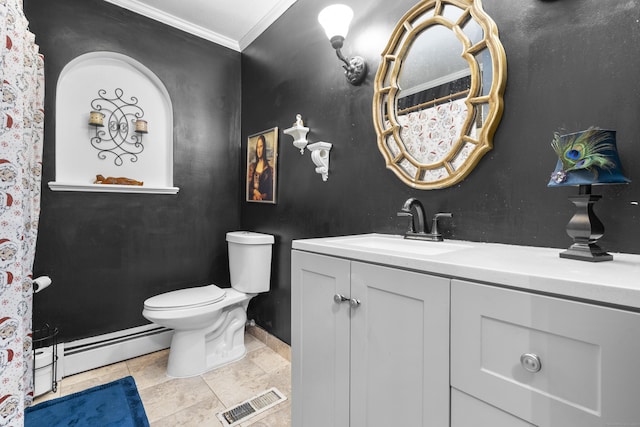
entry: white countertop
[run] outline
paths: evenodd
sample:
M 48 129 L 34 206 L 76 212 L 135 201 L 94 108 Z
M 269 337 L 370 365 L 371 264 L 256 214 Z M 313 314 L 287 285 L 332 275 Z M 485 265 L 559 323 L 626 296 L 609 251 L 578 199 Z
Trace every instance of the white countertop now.
M 442 242 L 426 242 L 406 241 L 400 236 L 376 234 L 295 240 L 291 243 L 293 249 L 369 262 L 452 277 L 490 283 L 551 294 L 640 309 L 640 255 L 612 253 L 614 260 L 595 263 L 561 258 L 559 254 L 563 249 L 545 248 L 489 243 L 449 240 Z M 356 237 L 389 239 L 393 246 L 399 247 L 405 243 L 418 251 L 393 249 L 388 250 L 353 244 Z M 424 254 L 416 244 L 429 248 L 435 248 L 434 253 L 440 248 L 433 245 L 449 245 L 453 250 L 442 253 Z

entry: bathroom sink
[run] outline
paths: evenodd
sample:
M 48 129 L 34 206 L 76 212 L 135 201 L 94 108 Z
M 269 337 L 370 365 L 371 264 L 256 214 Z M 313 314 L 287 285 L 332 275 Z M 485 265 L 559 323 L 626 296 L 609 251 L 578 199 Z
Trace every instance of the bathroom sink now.
M 445 242 L 436 242 L 416 240 L 409 240 L 397 235 L 370 234 L 364 235 L 339 237 L 331 239 L 326 243 L 333 245 L 379 253 L 399 254 L 402 253 L 407 255 L 430 256 L 443 254 L 469 248 L 472 246 L 463 244 L 444 241 Z

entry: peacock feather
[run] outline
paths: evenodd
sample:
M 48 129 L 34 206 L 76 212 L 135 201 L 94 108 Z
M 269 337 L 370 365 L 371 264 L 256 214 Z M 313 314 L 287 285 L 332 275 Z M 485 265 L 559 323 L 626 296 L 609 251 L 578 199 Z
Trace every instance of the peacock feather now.
M 598 174 L 598 169 L 609 169 L 615 166 L 614 162 L 610 160 L 608 154 L 602 154 L 605 152 L 610 152 L 615 149 L 614 145 L 605 141 L 609 139 L 609 135 L 597 128 L 592 127 L 584 132 L 577 134 L 561 136 L 557 133 L 554 134 L 554 138 L 551 144 L 562 164 L 565 173 L 575 170 L 585 169 L 594 174 L 597 180 Z

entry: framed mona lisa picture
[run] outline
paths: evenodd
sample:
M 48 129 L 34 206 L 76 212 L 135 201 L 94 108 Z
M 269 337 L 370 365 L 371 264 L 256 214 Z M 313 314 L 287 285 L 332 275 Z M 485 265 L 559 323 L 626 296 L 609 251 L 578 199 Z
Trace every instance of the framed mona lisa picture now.
M 276 204 L 277 163 L 278 145 L 278 127 L 274 128 L 249 136 L 247 146 L 246 200 L 249 202 L 255 202 Z

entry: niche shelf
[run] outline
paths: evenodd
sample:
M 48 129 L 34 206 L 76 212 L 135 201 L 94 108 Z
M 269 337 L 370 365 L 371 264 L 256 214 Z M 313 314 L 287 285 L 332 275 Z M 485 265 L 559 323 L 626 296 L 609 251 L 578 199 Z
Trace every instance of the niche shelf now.
M 161 80 L 143 64 L 125 55 L 113 52 L 100 51 L 84 54 L 69 62 L 61 72 L 56 89 L 56 176 L 54 181 L 47 183 L 52 191 L 108 192 L 128 193 L 176 194 L 180 188 L 173 186 L 173 110 L 169 94 Z M 100 157 L 90 141 L 96 134 L 96 128 L 88 124 L 92 101 L 101 90 L 112 95 L 118 88 L 129 98 L 133 97 L 144 109 L 144 119 L 148 121 L 148 132 L 143 136 L 144 151 L 133 160 L 126 157 L 118 166 L 109 155 Z M 98 174 L 108 177 L 124 177 L 144 182 L 142 186 L 109 184 L 93 184 Z

